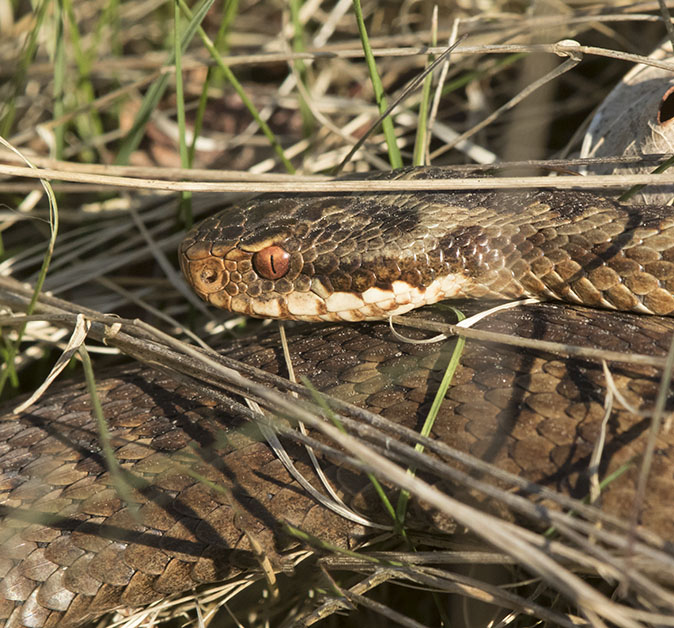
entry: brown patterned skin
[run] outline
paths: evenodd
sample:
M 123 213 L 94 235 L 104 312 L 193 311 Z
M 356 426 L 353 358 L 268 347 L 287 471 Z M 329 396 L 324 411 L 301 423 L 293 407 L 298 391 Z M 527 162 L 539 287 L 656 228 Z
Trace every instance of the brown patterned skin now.
M 449 297 L 490 298 L 537 296 L 610 309 L 667 315 L 674 313 L 674 216 L 660 207 L 630 206 L 579 191 L 507 191 L 463 192 L 357 193 L 314 196 L 266 195 L 221 212 L 194 227 L 180 247 L 180 259 L 186 277 L 200 296 L 215 306 L 254 316 L 308 320 L 363 320 L 385 318 L 389 310 L 401 313 L 427 302 L 432 303 Z M 444 170 L 432 168 L 412 168 L 376 177 L 396 179 L 429 179 L 448 176 Z M 287 254 L 281 272 L 264 271 L 264 264 L 256 265 L 256 254 L 270 249 Z
M 249 539 L 254 537 L 277 570 L 284 568 L 284 552 L 295 543 L 282 532 L 280 521 L 287 521 L 335 545 L 349 546 L 368 532 L 317 505 L 291 478 L 252 424 L 219 408 L 213 400 L 148 367 L 134 367 L 98 378 L 104 413 L 110 422 L 115 452 L 127 477 L 135 481 L 132 496 L 139 510 L 133 515 L 117 494 L 103 460 L 87 394 L 81 384 L 65 384 L 20 416 L 0 412 L 0 626 L 74 626 L 117 607 L 143 605 L 167 595 L 259 567 Z M 528 350 L 468 341 L 432 435 L 527 479 L 581 498 L 587 493 L 586 469 L 604 411 L 605 383 L 600 363 Z M 412 345 L 396 342 L 385 323 L 300 327 L 290 337 L 293 365 L 319 388 L 379 412 L 391 420 L 419 429 L 454 344 Z M 674 333 L 674 319 L 597 311 L 551 304 L 504 312 L 478 325 L 482 328 L 562 342 L 664 356 Z M 672 543 L 674 537 L 674 432 L 660 435 L 640 522 Z M 650 422 L 617 408 L 612 412 L 600 473 L 601 478 L 642 453 Z M 657 368 L 612 364 L 611 369 L 622 394 L 642 408 L 652 407 L 660 373 Z M 362 477 L 324 460 L 324 468 L 348 504 L 386 523 Z M 235 344 L 226 351 L 230 356 L 279 374 L 285 373 L 276 333 Z M 624 517 L 631 516 L 638 468 L 636 464 L 607 488 L 602 497 L 603 510 Z M 187 467 L 231 490 L 231 495 L 206 487 L 185 472 Z M 303 449 L 287 444 L 291 456 L 309 477 L 313 477 Z M 418 505 L 409 526 L 426 525 L 434 516 Z M 461 487 L 444 487 L 456 496 Z

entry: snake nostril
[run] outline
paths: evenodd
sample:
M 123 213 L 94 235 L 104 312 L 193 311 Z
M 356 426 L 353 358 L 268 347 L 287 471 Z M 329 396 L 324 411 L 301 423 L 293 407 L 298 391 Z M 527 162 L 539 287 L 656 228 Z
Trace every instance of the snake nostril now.
M 212 269 L 206 268 L 202 271 L 201 277 L 201 281 L 206 284 L 211 284 L 218 280 L 218 273 Z
M 265 248 L 255 254 L 252 259 L 253 267 L 256 272 L 265 279 L 276 280 L 286 275 L 289 269 L 290 263 L 290 254 L 280 246 L 274 245 Z

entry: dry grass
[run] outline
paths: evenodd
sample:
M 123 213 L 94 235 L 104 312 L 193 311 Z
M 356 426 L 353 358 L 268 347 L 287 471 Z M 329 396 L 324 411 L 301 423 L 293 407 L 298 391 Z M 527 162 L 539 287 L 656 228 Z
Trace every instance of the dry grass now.
M 50 207 L 38 177 L 50 181 L 58 202 L 59 231 L 43 290 L 90 311 L 89 339 L 100 340 L 115 320 L 96 313 L 123 315 L 121 342 L 91 343 L 95 371 L 121 356 L 169 361 L 186 348 L 168 346 L 157 356 L 148 356 L 145 335 L 127 320 L 137 317 L 176 337 L 192 326 L 202 339 L 217 332 L 239 333 L 240 320 L 208 310 L 188 291 L 176 270 L 175 251 L 185 226 L 244 194 L 273 190 L 307 191 L 336 190 L 338 185 L 312 175 L 331 175 L 379 116 L 350 2 L 279 3 L 231 2 L 212 7 L 201 24 L 220 52 L 214 55 L 197 33 L 181 53 L 173 43 L 173 5 L 151 1 L 133 2 L 40 3 L 33 13 L 0 0 L 0 133 L 21 155 L 0 151 L 1 242 L 0 299 L 14 314 L 2 320 L 4 358 L 15 358 L 16 374 L 5 367 L 5 397 L 36 388 L 76 324 L 74 309 L 46 301 L 29 321 L 17 313 L 29 311 L 30 296 L 8 278 L 38 283 L 50 232 Z M 390 104 L 427 65 L 429 48 L 439 54 L 450 38 L 467 33 L 440 83 L 437 69 L 432 90 L 410 93 L 392 114 L 397 145 L 407 165 L 415 153 L 437 165 L 512 163 L 529 165 L 528 176 L 499 180 L 499 187 L 524 184 L 618 188 L 653 180 L 651 175 L 542 178 L 549 170 L 577 172 L 581 162 L 573 159 L 585 119 L 619 78 L 666 34 L 655 3 L 613 2 L 535 3 L 530 11 L 517 2 L 455 2 L 439 3 L 436 23 L 429 3 L 370 2 L 363 6 L 380 77 Z M 637 539 L 627 559 L 617 549 L 628 530 L 589 508 L 583 525 L 565 510 L 550 515 L 566 536 L 554 541 L 472 509 L 403 472 L 355 437 L 332 432 L 329 436 L 354 457 L 353 466 L 377 470 L 489 541 L 490 551 L 442 550 L 426 554 L 341 556 L 338 552 L 324 560 L 326 572 L 363 577 L 338 599 L 307 610 L 306 601 L 314 583 L 281 580 L 283 608 L 254 613 L 264 586 L 246 580 L 201 596 L 201 608 L 231 600 L 246 625 L 279 625 L 301 619 L 306 624 L 326 615 L 323 625 L 417 625 L 437 617 L 431 591 L 454 593 L 453 625 L 485 625 L 496 609 L 508 609 L 494 625 L 621 625 L 674 625 L 674 596 L 647 574 L 674 572 L 671 555 L 650 538 Z M 346 165 L 345 172 L 388 168 L 392 152 L 378 126 Z M 639 583 L 640 610 L 611 600 L 614 589 L 637 564 L 648 567 Z M 246 382 L 230 372 L 218 374 L 231 384 L 254 390 L 263 407 L 284 407 L 293 401 L 282 391 Z M 516 511 L 531 513 L 531 503 L 504 490 L 498 497 Z M 434 120 L 427 139 L 417 134 L 424 97 Z M 445 187 L 495 185 L 486 178 L 436 182 Z M 342 404 L 336 408 L 345 424 L 368 417 Z M 402 445 L 399 454 L 416 465 L 430 461 Z M 257 112 L 253 117 L 227 71 L 234 75 Z M 12 342 L 25 321 L 21 351 L 13 357 Z M 332 429 L 305 412 L 304 421 L 325 433 Z M 553 492 L 549 494 L 564 509 L 582 507 Z M 439 477 L 456 473 L 448 464 L 432 467 Z M 612 550 L 599 555 L 593 545 L 598 537 Z M 427 441 L 451 460 L 457 452 Z M 357 605 L 361 615 L 331 615 Z M 499 472 L 499 480 L 521 488 L 516 479 Z M 129 625 L 150 625 L 152 615 L 144 615 Z M 528 573 L 513 565 L 513 556 L 531 567 Z M 180 39 L 190 20 L 182 13 Z M 584 45 L 557 44 L 573 38 Z M 669 174 L 657 181 L 674 182 Z

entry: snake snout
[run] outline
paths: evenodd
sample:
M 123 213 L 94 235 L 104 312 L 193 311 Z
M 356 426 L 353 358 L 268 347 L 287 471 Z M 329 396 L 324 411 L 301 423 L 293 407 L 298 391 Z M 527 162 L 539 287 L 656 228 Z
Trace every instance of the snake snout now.
M 182 271 L 189 284 L 203 299 L 208 300 L 208 296 L 220 291 L 229 283 L 229 272 L 222 257 L 213 253 L 212 246 L 203 242 L 195 242 L 188 238 L 181 246 L 179 250 L 179 259 Z

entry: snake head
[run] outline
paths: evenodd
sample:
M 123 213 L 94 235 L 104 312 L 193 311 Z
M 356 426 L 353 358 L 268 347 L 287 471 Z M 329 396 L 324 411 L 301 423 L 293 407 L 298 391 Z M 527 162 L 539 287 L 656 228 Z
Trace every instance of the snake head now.
M 273 225 L 263 220 L 265 212 L 260 212 L 258 205 L 232 207 L 205 220 L 189 232 L 179 249 L 179 257 L 182 270 L 189 283 L 201 298 L 217 307 L 258 317 L 283 317 L 283 313 L 276 305 L 279 301 L 274 295 L 279 291 L 290 289 L 290 281 L 299 277 L 302 267 L 302 258 L 298 251 L 298 245 L 292 233 L 297 229 L 294 221 L 276 221 Z
M 315 256 L 303 240 L 308 230 L 306 216 L 298 218 L 298 203 L 285 197 L 260 199 L 225 210 L 205 220 L 189 232 L 179 249 L 181 267 L 189 283 L 200 297 L 216 307 L 261 318 L 280 318 L 303 319 L 309 311 L 316 312 L 306 301 L 312 282 L 308 274 Z

